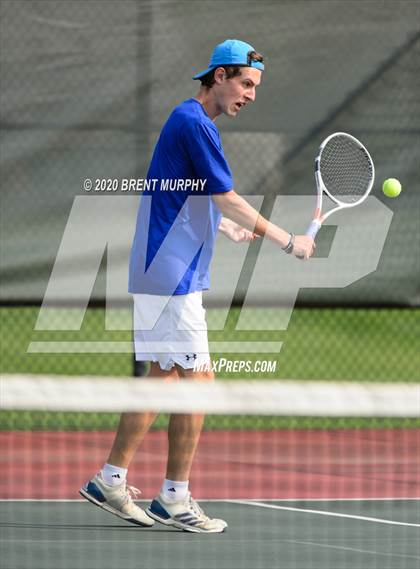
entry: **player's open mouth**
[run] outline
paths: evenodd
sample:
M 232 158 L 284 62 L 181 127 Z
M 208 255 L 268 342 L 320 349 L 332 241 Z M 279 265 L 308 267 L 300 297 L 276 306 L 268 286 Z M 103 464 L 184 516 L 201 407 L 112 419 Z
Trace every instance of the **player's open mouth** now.
M 243 106 L 246 104 L 244 103 L 237 102 L 236 104 L 235 102 L 235 106 L 237 109 L 238 110 Z

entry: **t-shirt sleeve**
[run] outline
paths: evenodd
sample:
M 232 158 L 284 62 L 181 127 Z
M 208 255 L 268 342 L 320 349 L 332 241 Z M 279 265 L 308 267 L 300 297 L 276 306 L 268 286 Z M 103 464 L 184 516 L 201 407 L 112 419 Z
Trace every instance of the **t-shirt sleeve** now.
M 193 163 L 197 178 L 202 180 L 206 180 L 205 191 L 210 194 L 226 192 L 232 190 L 234 186 L 232 174 L 229 166 L 225 158 L 218 131 L 202 123 L 197 122 L 188 125 L 184 130 L 184 142 L 187 151 Z

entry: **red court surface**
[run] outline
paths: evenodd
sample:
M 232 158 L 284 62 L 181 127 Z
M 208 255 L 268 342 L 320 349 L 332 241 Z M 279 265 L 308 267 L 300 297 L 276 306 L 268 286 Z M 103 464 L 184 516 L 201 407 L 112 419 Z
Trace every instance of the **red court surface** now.
M 203 432 L 191 475 L 191 490 L 197 499 L 290 499 L 416 497 L 420 496 L 420 430 L 410 429 L 348 430 L 329 431 L 310 430 L 234 431 L 224 430 Z M 0 432 L 1 456 L 0 499 L 79 499 L 78 488 L 100 469 L 107 456 L 114 434 L 109 432 Z M 128 482 L 142 490 L 141 498 L 148 499 L 154 496 L 160 488 L 165 471 L 167 445 L 165 432 L 155 431 L 149 433 L 138 452 L 130 469 Z

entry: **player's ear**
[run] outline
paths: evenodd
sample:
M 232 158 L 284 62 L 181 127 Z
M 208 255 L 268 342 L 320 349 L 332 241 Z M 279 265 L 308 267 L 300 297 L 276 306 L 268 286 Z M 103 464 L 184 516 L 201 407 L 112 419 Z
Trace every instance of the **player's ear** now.
M 219 84 L 222 83 L 225 78 L 226 74 L 225 70 L 221 67 L 220 67 L 215 70 L 214 75 L 215 82 Z

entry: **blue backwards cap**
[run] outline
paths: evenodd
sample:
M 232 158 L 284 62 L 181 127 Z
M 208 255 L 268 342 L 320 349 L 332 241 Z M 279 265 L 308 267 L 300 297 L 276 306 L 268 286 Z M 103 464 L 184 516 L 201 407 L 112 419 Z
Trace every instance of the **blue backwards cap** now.
M 251 51 L 255 51 L 251 45 L 239 40 L 233 39 L 228 39 L 216 46 L 211 57 L 208 69 L 197 74 L 193 78 L 194 80 L 199 79 L 204 76 L 212 70 L 220 66 L 227 65 L 242 65 L 251 67 L 264 71 L 264 65 L 262 62 L 249 60 L 247 55 Z

